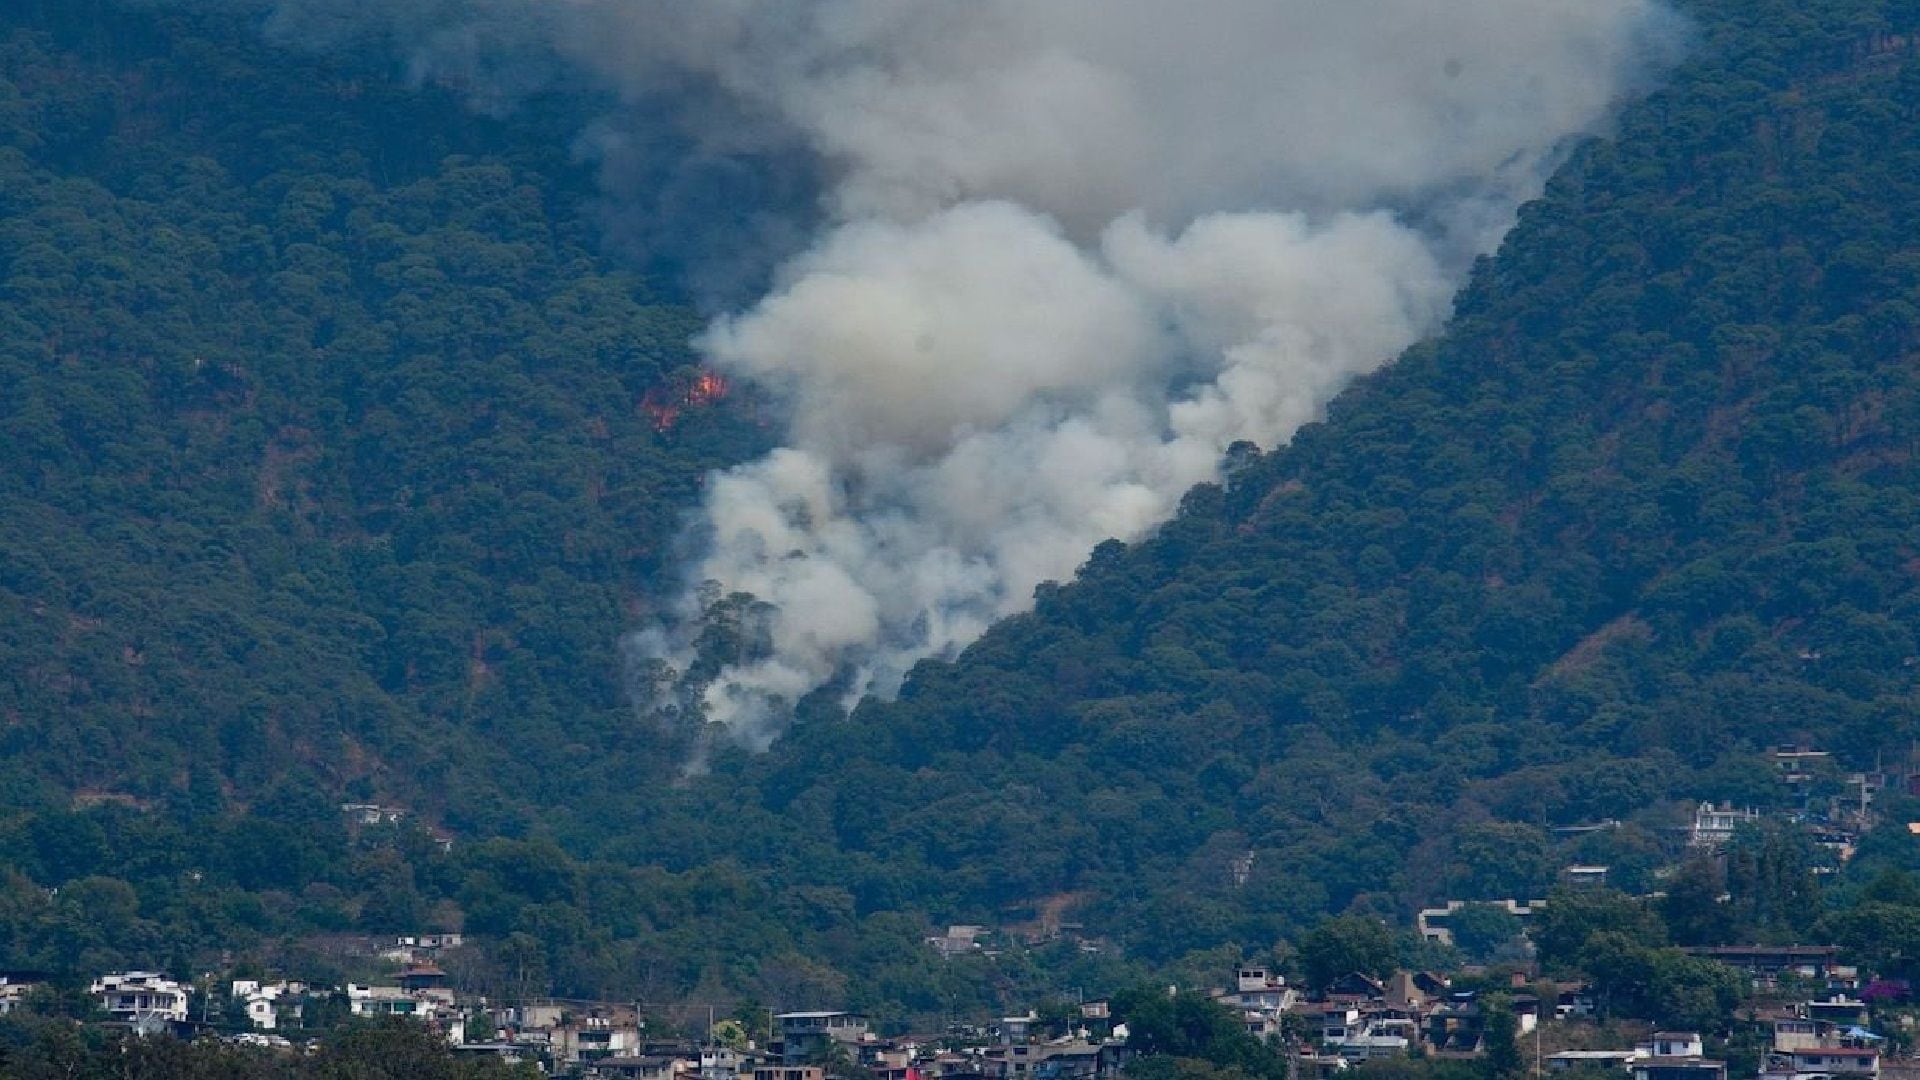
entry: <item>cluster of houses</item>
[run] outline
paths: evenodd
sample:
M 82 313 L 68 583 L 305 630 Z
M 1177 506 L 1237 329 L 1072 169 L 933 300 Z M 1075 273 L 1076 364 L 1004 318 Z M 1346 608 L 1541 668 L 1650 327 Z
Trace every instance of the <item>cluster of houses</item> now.
M 1882 1038 L 1858 1025 L 1844 1025 L 1810 1016 L 1804 1005 L 1765 1022 L 1772 1028 L 1757 1080 L 1879 1080 L 1882 1074 Z M 1622 1069 L 1631 1073 L 1634 1080 L 1727 1080 L 1727 1062 L 1707 1057 L 1700 1034 L 1692 1032 L 1656 1032 L 1651 1039 L 1628 1050 L 1567 1050 L 1544 1058 L 1547 1072 L 1566 1072 L 1576 1069 Z
M 1840 772 L 1830 752 L 1799 745 L 1773 747 L 1766 756 L 1785 797 L 1785 817 L 1805 828 L 1817 846 L 1826 851 L 1829 863 L 1815 872 L 1831 872 L 1851 859 L 1859 839 L 1878 820 L 1873 809 L 1877 797 L 1886 790 L 1908 795 L 1920 795 L 1920 765 L 1910 761 L 1901 769 Z M 1756 810 L 1702 803 L 1689 830 L 1688 845 L 1691 849 L 1710 852 L 1722 851 L 1737 829 L 1762 817 Z
M 512 1007 L 490 1007 L 482 1000 L 457 1000 L 438 967 L 415 960 L 393 984 L 324 988 L 290 981 L 234 980 L 227 987 L 225 1021 L 243 1012 L 248 1030 L 226 1036 L 238 1043 L 291 1048 L 317 1002 L 345 1000 L 352 1015 L 403 1015 L 443 1032 L 456 1055 L 534 1062 L 551 1075 L 632 1080 L 826 1080 L 856 1071 L 873 1080 L 1104 1080 L 1118 1075 L 1127 1060 L 1126 1031 L 1108 1024 L 1105 1003 L 1083 1005 L 1084 1024 L 1067 1038 L 1040 1038 L 1035 1016 L 1009 1017 L 957 1039 L 954 1034 L 882 1038 L 864 1016 L 845 1011 L 798 1011 L 771 1015 L 767 1039 L 720 1041 L 653 1037 L 642 1012 L 634 1004 L 550 999 Z M 218 1009 L 192 986 L 158 972 L 132 971 L 100 975 L 88 988 L 111 1024 L 142 1033 L 200 1037 L 216 1027 L 205 1013 Z
M 771 1036 L 763 1047 L 649 1041 L 638 1018 L 609 1015 L 587 1002 L 516 1009 L 494 1044 L 456 1047 L 456 1051 L 537 1060 L 554 1072 L 644 1080 L 826 1080 L 856 1071 L 875 1080 L 1093 1080 L 1118 1076 L 1129 1057 L 1125 1029 L 1105 1024 L 1105 1003 L 1090 1003 L 1081 1009 L 1100 1031 L 1084 1026 L 1064 1038 L 1041 1038 L 1034 1015 L 1004 1018 L 982 1030 L 889 1038 L 876 1035 L 865 1016 L 845 1011 L 802 1011 L 773 1014 Z M 582 1024 L 609 1024 L 615 1033 L 611 1043 L 574 1048 L 563 1034 Z M 541 1009 L 562 1009 L 558 1017 L 541 1014 Z
M 303 1026 L 305 1010 L 316 1001 L 342 997 L 351 1016 L 403 1015 L 426 1021 L 457 1035 L 465 1017 L 446 981 L 446 973 L 432 965 L 413 965 L 402 971 L 395 985 L 348 984 L 343 987 L 314 987 L 295 981 L 232 980 L 226 1000 L 243 1011 L 248 1025 L 258 1033 Z M 89 992 L 112 1023 L 128 1026 L 145 1033 L 191 1034 L 212 1025 L 205 1003 L 195 1015 L 194 987 L 157 972 L 132 971 L 104 974 L 90 983 Z
M 1126 1058 L 1125 1030 L 1111 1031 L 1102 1002 L 1083 1007 L 1101 1036 L 1083 1028 L 1069 1039 L 1037 1039 L 1032 1016 L 1005 1018 L 960 1050 L 950 1035 L 881 1039 L 862 1015 L 840 1011 L 804 1011 L 773 1014 L 767 1039 L 732 1044 L 652 1037 L 636 1004 L 552 999 L 510 1007 L 490 1007 L 484 1000 L 458 998 L 428 954 L 459 940 L 450 934 L 401 939 L 391 952 L 407 964 L 392 983 L 322 988 L 293 981 L 231 980 L 223 1004 L 164 973 L 145 971 L 110 972 L 93 980 L 88 989 L 110 1024 L 142 1033 L 200 1037 L 218 1028 L 213 1012 L 229 1027 L 242 1015 L 247 1030 L 227 1036 L 237 1043 L 292 1048 L 321 1002 L 344 1003 L 352 1016 L 409 1016 L 444 1034 L 455 1054 L 535 1062 L 552 1075 L 633 1080 L 823 1080 L 857 1069 L 873 1080 L 1090 1080 L 1117 1075 Z M 11 980 L 0 984 L 0 1011 L 38 984 Z
M 875 1080 L 1102 1080 L 1118 1075 L 1129 1056 L 1123 1028 L 1116 1032 L 1104 1025 L 1099 1036 L 1084 1028 L 1064 1038 L 1044 1039 L 1035 1034 L 1033 1016 L 1004 1018 L 961 1046 L 951 1035 L 884 1038 L 874 1033 L 866 1016 L 844 1011 L 802 1011 L 773 1014 L 771 1037 L 762 1045 L 648 1039 L 643 1019 L 627 1007 L 587 1002 L 551 1002 L 499 1012 L 500 1027 L 493 1042 L 455 1045 L 455 1052 L 534 1061 L 555 1074 L 626 1080 L 826 1080 L 856 1071 Z M 1103 1005 L 1088 1005 L 1082 1011 L 1103 1017 Z
M 500 1025 L 494 1041 L 458 1047 L 461 1052 L 534 1060 L 558 1074 L 643 1080 L 828 1080 L 858 1071 L 877 1080 L 1115 1080 L 1133 1057 L 1125 1025 L 1113 1023 L 1106 1002 L 1083 1002 L 1069 1031 L 1047 1033 L 1034 1015 L 1003 1017 L 991 1025 L 930 1036 L 880 1037 L 859 1014 L 835 1011 L 788 1012 L 770 1017 L 770 1037 L 763 1047 L 649 1041 L 641 1017 L 618 1006 L 557 1002 L 495 1013 Z M 1382 981 L 1355 974 L 1309 996 L 1265 968 L 1243 965 L 1213 997 L 1240 1017 L 1250 1034 L 1285 1045 L 1297 1076 L 1329 1078 L 1367 1061 L 1416 1053 L 1432 1057 L 1473 1057 L 1488 1052 L 1488 1012 L 1481 992 L 1455 989 L 1442 975 L 1402 971 Z M 1849 969 L 1834 963 L 1831 949 L 1755 949 L 1722 957 L 1766 985 L 1788 972 L 1830 986 L 1824 997 L 1756 1015 L 1772 1032 L 1759 1080 L 1880 1080 L 1882 1038 L 1867 1029 L 1865 1006 L 1848 992 Z M 1543 1074 L 1599 1069 L 1633 1080 L 1728 1080 L 1728 1063 L 1707 1055 L 1704 1039 L 1697 1032 L 1659 1031 L 1628 1049 L 1573 1049 L 1539 1053 L 1539 1026 L 1546 1020 L 1588 1017 L 1595 1004 L 1582 985 L 1554 984 L 1544 999 L 1518 982 L 1504 995 L 1514 1015 L 1517 1041 L 1536 1048 L 1534 1066 Z
M 881 1037 L 860 1014 L 836 1011 L 776 1012 L 752 1041 L 734 1024 L 730 1039 L 697 1041 L 655 1038 L 636 1004 L 551 999 L 507 1008 L 457 996 L 440 961 L 463 942 L 459 934 L 424 934 L 352 947 L 354 956 L 378 956 L 399 970 L 382 982 L 322 988 L 288 980 L 232 979 L 221 1004 L 158 972 L 130 971 L 101 975 L 89 990 L 113 1024 L 198 1036 L 217 1025 L 246 1025 L 238 1040 L 277 1046 L 317 1025 L 317 1008 L 360 1016 L 407 1016 L 444 1033 L 456 1053 L 536 1062 L 553 1075 L 638 1080 L 827 1080 L 857 1073 L 872 1080 L 1109 1080 L 1121 1074 L 1130 1056 L 1125 1027 L 1113 1023 L 1105 1002 L 1084 1002 L 1068 1031 L 1043 1031 L 1035 1015 L 1004 1017 L 992 1025 L 925 1036 Z M 1265 967 L 1246 965 L 1212 995 L 1256 1037 L 1286 1046 L 1295 1075 L 1323 1078 L 1376 1059 L 1410 1055 L 1468 1057 L 1488 1052 L 1489 1012 L 1482 992 L 1457 988 L 1442 974 L 1402 970 L 1383 980 L 1352 973 L 1309 995 Z M 1757 987 L 1814 986 L 1818 997 L 1757 1011 L 1752 1020 L 1771 1032 L 1760 1080 L 1879 1080 L 1884 1039 L 1870 1030 L 1859 971 L 1840 963 L 1835 947 L 1725 946 L 1690 951 L 1744 971 Z M 1525 982 L 1501 990 L 1521 1041 L 1530 1044 L 1538 1073 L 1601 1069 L 1640 1080 L 1727 1080 L 1727 1063 L 1709 1056 L 1698 1032 L 1658 1031 L 1631 1048 L 1542 1049 L 1543 1023 L 1591 1016 L 1596 1005 L 1582 985 Z M 1895 782 L 1920 793 L 1920 774 L 1838 776 L 1823 751 L 1782 747 L 1771 754 L 1780 782 L 1795 794 L 1795 815 L 1844 863 L 1879 791 Z M 1718 852 L 1757 812 L 1701 802 L 1685 832 L 1689 849 Z M 966 924 L 925 940 L 942 958 L 994 953 L 1019 935 Z M 1464 901 L 1420 911 L 1416 929 L 1428 941 L 1449 945 Z M 408 820 L 404 808 L 355 803 L 340 808 L 357 827 L 393 826 Z M 1494 900 L 1523 929 L 1540 917 L 1545 900 Z M 0 1014 L 22 999 L 34 984 L 0 975 Z M 1605 885 L 1608 867 L 1572 866 L 1562 874 L 1569 884 Z M 1037 941 L 1079 934 L 1055 914 L 1035 921 Z M 1099 941 L 1077 938 L 1086 951 L 1099 951 Z M 1619 827 L 1609 821 L 1577 830 Z
M 636 1004 L 551 999 L 507 1008 L 456 997 L 434 956 L 459 942 L 457 934 L 400 938 L 384 955 L 405 965 L 391 983 L 322 988 L 289 981 L 237 979 L 228 984 L 223 1018 L 229 1026 L 242 1014 L 249 1031 L 228 1037 L 244 1043 L 290 1046 L 320 1001 L 357 1015 L 402 1015 L 442 1031 L 457 1054 L 535 1062 L 551 1075 L 634 1080 L 831 1080 L 857 1073 L 872 1080 L 1114 1080 L 1131 1058 L 1125 1025 L 1114 1024 L 1105 1001 L 1084 1002 L 1064 1033 L 1057 1017 L 1049 1033 L 1032 1014 L 933 1035 L 881 1037 L 862 1015 L 838 1010 L 773 1013 L 756 1041 L 737 1025 L 710 1026 L 706 1040 L 656 1038 Z M 1285 1046 L 1297 1076 L 1327 1078 L 1372 1060 L 1402 1056 L 1471 1057 L 1488 1052 L 1489 1025 L 1484 991 L 1456 988 L 1445 975 L 1402 970 L 1383 980 L 1350 973 L 1311 995 L 1265 967 L 1243 964 L 1226 987 L 1210 992 L 1254 1036 Z M 1749 1019 L 1771 1033 L 1759 1080 L 1881 1080 L 1883 1038 L 1870 1030 L 1859 970 L 1840 963 L 1832 946 L 1730 946 L 1693 951 L 1743 971 L 1758 988 L 1813 987 L 1814 998 L 1756 1009 Z M 1543 1022 L 1590 1017 L 1596 1005 L 1584 985 L 1528 982 L 1518 976 L 1501 990 L 1523 1050 L 1530 1046 L 1539 1073 L 1602 1070 L 1636 1080 L 1727 1080 L 1727 1062 L 1709 1056 L 1698 1032 L 1661 1031 L 1630 1048 L 1539 1050 Z M 104 974 L 89 989 L 111 1021 L 140 1031 L 200 1035 L 211 1027 L 204 1012 L 218 1009 L 188 985 L 153 971 Z M 0 980 L 0 1010 L 18 999 L 32 984 Z M 1434 909 L 1433 931 L 1444 931 L 1444 909 Z
M 1301 1073 L 1333 1074 L 1370 1060 L 1414 1054 L 1440 1058 L 1480 1056 L 1490 1048 L 1482 991 L 1455 989 L 1445 976 L 1402 970 L 1383 980 L 1356 973 L 1339 978 L 1317 994 L 1307 995 L 1263 967 L 1243 966 L 1235 971 L 1233 986 L 1213 992 L 1216 999 L 1236 1012 L 1251 1035 L 1287 1041 Z M 1763 1080 L 1879 1080 L 1884 1037 L 1871 1031 L 1858 968 L 1838 962 L 1837 949 L 1830 946 L 1729 946 L 1690 950 L 1743 972 L 1757 989 L 1778 990 L 1786 984 L 1812 988 L 1814 998 L 1756 1010 L 1750 1019 L 1771 1037 L 1758 1075 Z M 1547 1020 L 1577 1020 L 1594 1015 L 1595 1002 L 1584 983 L 1529 983 L 1517 975 L 1504 996 L 1513 1015 L 1516 1037 L 1524 1046 L 1532 1035 L 1536 1069 L 1543 1073 L 1590 1069 L 1629 1073 L 1633 1080 L 1727 1080 L 1727 1062 L 1709 1057 L 1698 1032 L 1656 1032 L 1630 1049 L 1571 1049 L 1540 1053 L 1539 1027 Z
M 227 986 L 223 1002 L 204 994 L 196 996 L 196 986 L 155 971 L 127 971 L 104 974 L 92 980 L 87 990 L 109 1022 L 145 1034 L 166 1033 L 191 1037 L 233 1022 L 238 1012 L 249 1030 L 247 1041 L 273 1045 L 287 1044 L 276 1032 L 308 1027 L 309 1011 L 324 1003 L 340 1003 L 347 1014 L 357 1016 L 401 1015 L 427 1022 L 456 1041 L 463 1041 L 467 1010 L 449 986 L 449 976 L 434 960 L 440 951 L 463 944 L 460 934 L 427 934 L 398 938 L 378 953 L 380 958 L 403 966 L 390 983 L 317 986 L 291 980 L 233 979 Z M 39 977 L 0 975 L 0 1013 L 7 1012 L 45 981 Z
M 458 1052 L 536 1061 L 555 1074 L 640 1080 L 829 1080 L 857 1071 L 876 1080 L 1114 1080 L 1132 1058 L 1124 1024 L 1114 1024 L 1106 1002 L 1083 1002 L 1067 1031 L 1044 1031 L 1036 1015 L 1004 1017 L 983 1028 L 954 1029 L 939 1035 L 880 1037 L 859 1014 L 839 1011 L 788 1012 L 771 1016 L 764 1046 L 652 1040 L 639 1013 L 629 1007 L 589 1002 L 549 1002 L 490 1013 L 496 1028 L 490 1041 L 459 1044 Z M 1489 1014 L 1482 991 L 1457 989 L 1443 975 L 1403 971 L 1381 980 L 1353 973 L 1310 995 L 1264 967 L 1240 966 L 1230 985 L 1211 993 L 1258 1037 L 1285 1045 L 1297 1076 L 1328 1078 L 1368 1061 L 1417 1053 L 1431 1057 L 1474 1057 L 1488 1052 Z M 1781 986 L 1784 975 L 1823 989 L 1817 998 L 1758 1012 L 1753 1021 L 1772 1029 L 1759 1080 L 1880 1080 L 1882 1038 L 1869 1030 L 1856 970 L 1838 963 L 1833 948 L 1786 946 L 1699 950 L 1748 974 L 1758 986 Z M 1584 985 L 1516 982 L 1504 990 L 1519 1044 L 1536 1048 L 1534 1066 L 1541 1074 L 1600 1069 L 1633 1080 L 1728 1080 L 1727 1062 L 1709 1056 L 1699 1032 L 1659 1031 L 1628 1049 L 1571 1049 L 1539 1052 L 1542 1023 L 1591 1016 L 1596 1005 Z
M 1263 967 L 1244 966 L 1236 970 L 1234 986 L 1213 992 L 1216 999 L 1235 1011 L 1251 1034 L 1267 1040 L 1285 1039 L 1299 1050 L 1302 1064 L 1333 1071 L 1374 1059 L 1403 1056 L 1415 1051 L 1442 1056 L 1472 1057 L 1485 1052 L 1486 1014 L 1479 991 L 1454 990 L 1446 977 L 1432 973 L 1399 971 L 1383 981 L 1357 972 L 1335 980 L 1317 994 L 1307 995 Z M 1592 1003 L 1577 986 L 1568 986 L 1556 1001 L 1544 1003 L 1534 994 L 1518 988 L 1508 998 L 1521 1035 L 1535 1031 L 1544 1008 L 1561 1017 L 1591 1013 Z

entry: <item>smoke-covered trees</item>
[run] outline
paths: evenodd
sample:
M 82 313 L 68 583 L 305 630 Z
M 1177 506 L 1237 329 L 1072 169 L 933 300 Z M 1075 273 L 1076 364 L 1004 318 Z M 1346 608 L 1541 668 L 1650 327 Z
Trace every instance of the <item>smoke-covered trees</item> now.
M 1892 102 L 1911 52 L 1857 33 L 1878 7 L 1835 5 L 1696 5 L 1709 46 L 1674 86 L 1625 118 L 1619 138 L 1587 148 L 1462 296 L 1452 331 L 1334 403 L 1325 422 L 1186 501 L 1186 513 L 1149 542 L 1094 558 L 1077 584 L 1044 593 L 1034 618 L 1008 621 L 953 666 L 925 667 L 897 705 L 867 705 L 830 738 L 964 778 L 970 792 L 1065 781 L 1048 831 L 1075 838 L 1079 883 L 1120 898 L 1225 832 L 1244 836 L 1255 876 L 1294 886 L 1260 894 L 1366 911 L 1437 898 L 1432 885 L 1484 895 L 1538 888 L 1574 853 L 1538 829 L 1636 818 L 1583 842 L 1643 889 L 1676 820 L 1655 809 L 1667 799 L 1782 800 L 1782 785 L 1751 767 L 1762 746 L 1807 737 L 1858 766 L 1907 753 L 1913 587 L 1900 540 L 1916 525 L 1905 447 L 1919 392 L 1900 358 L 1917 344 L 1889 304 L 1912 290 L 1910 239 L 1892 226 L 1920 197 L 1900 165 L 1917 135 Z M 820 774 L 828 735 L 801 729 L 766 767 L 766 785 L 835 791 Z M 1191 826 L 1143 806 L 1086 838 L 1090 789 L 1114 784 L 1197 808 Z M 1741 934 L 1785 911 L 1797 888 L 1776 858 L 1742 878 Z M 1876 127 L 1868 140 L 1782 142 L 1772 132 L 1821 128 L 1844 114 Z M 862 829 L 863 850 L 933 853 L 921 830 Z M 1161 899 L 1113 900 L 1113 925 L 1155 927 Z M 1170 935 L 1143 928 L 1136 944 L 1153 950 Z M 1148 834 L 1181 854 L 1158 864 Z

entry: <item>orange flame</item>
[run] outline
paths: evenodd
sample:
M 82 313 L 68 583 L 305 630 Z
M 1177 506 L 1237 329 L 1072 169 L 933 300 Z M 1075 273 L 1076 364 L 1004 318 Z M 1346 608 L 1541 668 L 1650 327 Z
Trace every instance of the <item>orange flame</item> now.
M 694 382 L 686 396 L 688 405 L 709 405 L 725 398 L 730 390 L 728 380 L 723 376 L 710 372 L 703 372 Z
M 640 404 L 640 410 L 650 417 L 656 430 L 663 433 L 671 430 L 679 421 L 686 410 L 711 407 L 727 397 L 731 388 L 729 379 L 711 371 L 701 373 L 690 381 L 671 384 L 649 390 Z

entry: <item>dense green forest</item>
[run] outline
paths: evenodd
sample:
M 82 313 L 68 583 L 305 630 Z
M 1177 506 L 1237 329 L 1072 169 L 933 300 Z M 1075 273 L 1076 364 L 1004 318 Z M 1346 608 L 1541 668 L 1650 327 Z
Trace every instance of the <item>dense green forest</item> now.
M 1785 794 L 1759 758 L 1767 745 L 1805 740 L 1856 768 L 1905 763 L 1915 738 L 1916 432 L 1920 432 L 1920 212 L 1920 64 L 1911 5 L 1693 3 L 1698 39 L 1690 65 L 1569 163 L 1461 296 L 1450 331 L 1338 398 L 1325 421 L 1187 498 L 1181 517 L 1144 544 L 1096 550 L 1077 583 L 1043 591 L 1036 613 L 1006 622 L 954 664 L 923 664 L 899 701 L 802 724 L 770 758 L 722 763 L 700 815 L 753 837 L 786 827 L 837 841 L 836 872 L 863 908 L 907 903 L 979 916 L 1067 890 L 1086 894 L 1083 916 L 1120 936 L 1132 956 L 1167 963 L 1218 943 L 1283 939 L 1331 909 L 1397 916 L 1440 896 L 1540 895 L 1573 859 L 1610 865 L 1627 888 L 1649 888 L 1687 800 L 1780 806 Z M 1899 825 L 1869 846 L 1910 864 L 1920 851 Z M 1608 818 L 1626 825 L 1565 840 L 1550 829 Z M 656 850 L 672 864 L 711 856 L 688 841 Z
M 743 411 L 682 410 L 669 429 L 644 407 L 685 393 L 697 316 L 598 253 L 589 214 L 593 180 L 568 164 L 560 121 L 532 113 L 512 125 L 472 118 L 455 100 L 264 47 L 246 23 L 203 23 L 85 4 L 8 5 L 0 61 L 0 469 L 0 657 L 6 748 L 0 780 L 10 807 L 57 806 L 74 797 L 150 808 L 194 799 L 205 812 L 274 802 L 284 787 L 401 800 L 457 832 L 484 835 L 524 830 L 533 808 L 560 803 L 578 775 L 631 767 L 636 754 L 615 651 L 705 470 L 752 451 L 762 437 Z
M 1569 163 L 1460 297 L 1450 330 L 1336 400 L 1326 421 L 1187 498 L 1180 518 L 1139 546 L 1103 545 L 1071 586 L 1043 590 L 1036 613 L 1007 621 L 954 664 L 923 664 L 898 703 L 867 702 L 849 721 L 805 723 L 767 760 L 743 761 L 708 813 L 812 823 L 810 831 L 986 906 L 1083 888 L 1099 924 L 1119 929 L 1133 949 L 1169 959 L 1219 940 L 1264 940 L 1331 909 L 1399 914 L 1435 895 L 1538 895 L 1571 857 L 1615 866 L 1632 889 L 1659 860 L 1670 799 L 1776 804 L 1781 790 L 1759 761 L 1765 746 L 1804 739 L 1856 767 L 1905 762 L 1914 738 L 1916 570 L 1920 351 L 1920 63 L 1910 5 L 1743 3 L 1690 4 L 1701 38 L 1690 66 Z M 1628 825 L 1560 843 L 1547 829 L 1605 818 Z M 876 808 L 870 791 L 909 792 L 909 808 Z M 1244 883 L 1225 868 L 1248 851 L 1255 856 Z
M 486 945 L 471 986 L 936 1015 L 1071 986 L 1109 986 L 1301 942 L 1328 913 L 1407 916 L 1431 900 L 1544 894 L 1567 861 L 1603 862 L 1633 891 L 1673 858 L 1681 812 L 1700 798 L 1784 806 L 1761 749 L 1804 740 L 1853 768 L 1906 763 L 1912 747 L 1920 585 L 1920 8 L 1903 0 L 1693 0 L 1689 62 L 1570 161 L 1462 294 L 1449 331 L 1348 392 L 1288 447 L 1247 455 L 1146 542 L 1102 545 L 1081 572 L 951 663 L 922 664 L 897 702 L 811 709 L 769 755 L 719 754 L 710 775 L 684 784 L 622 698 L 617 639 L 640 619 L 701 474 L 765 444 L 747 393 L 664 420 L 654 408 L 686 394 L 697 315 L 595 238 L 592 180 L 564 152 L 573 103 L 560 96 L 498 120 L 369 68 L 271 49 L 247 23 L 92 2 L 13 5 L 0 12 L 0 554 L 0 963 L 75 972 L 135 963 L 188 971 L 223 952 L 319 978 L 338 972 L 313 935 L 462 927 Z M 1822 906 L 1780 891 L 1765 838 L 1729 871 L 1737 919 L 1678 912 L 1640 947 L 1811 932 Z M 1905 919 L 1917 905 L 1861 884 L 1888 867 L 1920 867 L 1906 804 L 1886 797 L 1884 827 L 1826 891 L 1838 917 Z M 1061 914 L 1098 940 L 943 962 L 921 940 L 942 922 L 1004 923 Z M 342 800 L 408 806 L 401 828 L 350 828 Z M 1553 829 L 1612 818 L 1621 827 L 1571 835 Z

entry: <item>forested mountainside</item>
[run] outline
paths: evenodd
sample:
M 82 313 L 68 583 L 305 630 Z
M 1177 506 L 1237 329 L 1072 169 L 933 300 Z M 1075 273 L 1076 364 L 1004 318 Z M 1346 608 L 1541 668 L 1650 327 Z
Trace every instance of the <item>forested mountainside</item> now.
M 1677 804 L 1714 797 L 1765 806 L 1782 798 L 1759 748 L 1804 740 L 1855 766 L 1905 761 L 1913 739 L 1920 411 L 1920 7 L 1881 0 L 1694 0 L 1692 59 L 1606 138 L 1580 151 L 1465 291 L 1448 332 L 1352 390 L 1287 448 L 1245 454 L 1150 541 L 1097 549 L 1082 573 L 951 663 L 923 664 L 898 702 L 812 709 L 769 755 L 719 754 L 710 775 L 682 784 L 621 698 L 617 650 L 704 469 L 745 456 L 763 441 L 749 407 L 690 407 L 693 315 L 598 251 L 583 205 L 591 191 L 540 114 L 479 120 L 436 92 L 259 44 L 250 25 L 92 3 L 8 7 L 0 73 L 0 793 L 0 963 L 82 972 L 120 963 L 189 967 L 221 950 L 325 978 L 319 933 L 465 928 L 486 950 L 459 978 L 480 988 L 937 1014 L 1052 985 L 1102 985 L 1288 941 L 1329 911 L 1405 915 L 1423 901 L 1537 893 L 1569 859 L 1605 862 L 1633 889 L 1670 855 Z M 940 921 L 1008 923 L 1039 911 L 1110 943 L 943 962 L 920 941 Z M 1857 867 L 1920 863 L 1905 827 L 1869 838 Z M 406 806 L 401 826 L 351 827 L 340 802 Z M 1812 906 L 1760 919 L 1758 933 L 1794 934 Z M 1550 828 L 1607 818 L 1624 826 L 1565 838 Z
M 752 450 L 760 435 L 736 413 L 676 406 L 697 377 L 686 342 L 699 319 L 603 256 L 586 213 L 595 186 L 568 162 L 563 125 L 477 120 L 453 98 L 264 46 L 253 27 L 86 4 L 7 5 L 0 40 L 0 593 L 0 712 L 5 728 L 0 788 L 11 807 L 62 805 L 73 797 L 151 807 L 189 798 L 211 812 L 274 800 L 282 790 L 401 800 L 463 832 L 524 828 L 530 808 L 564 800 L 564 773 L 632 747 L 615 646 L 705 470 Z
M 1711 798 L 1765 806 L 1781 797 L 1759 751 L 1783 741 L 1828 748 L 1853 767 L 1905 762 L 1914 739 L 1920 407 L 1920 69 L 1914 9 L 1871 3 L 1742 3 L 1689 4 L 1699 33 L 1692 64 L 1568 165 L 1463 293 L 1449 332 L 1349 392 L 1286 448 L 1240 460 L 1226 485 L 1194 490 L 1177 520 L 1137 547 L 1102 546 L 1073 585 L 1043 591 L 1036 613 L 1007 621 L 954 664 L 923 664 L 898 703 L 868 702 L 848 722 L 812 717 L 767 758 L 726 762 L 702 812 L 745 837 L 795 831 L 839 845 L 834 873 L 861 909 L 908 902 L 978 920 L 1072 892 L 1089 924 L 1120 935 L 1131 954 L 1166 962 L 1215 944 L 1284 938 L 1329 909 L 1398 914 L 1443 896 L 1536 895 L 1569 860 L 1608 864 L 1634 889 L 1665 856 L 1677 803 Z M 686 863 L 713 856 L 689 825 L 650 850 Z M 1559 840 L 1549 828 L 1611 819 L 1627 826 Z M 801 848 L 796 873 L 832 857 Z

